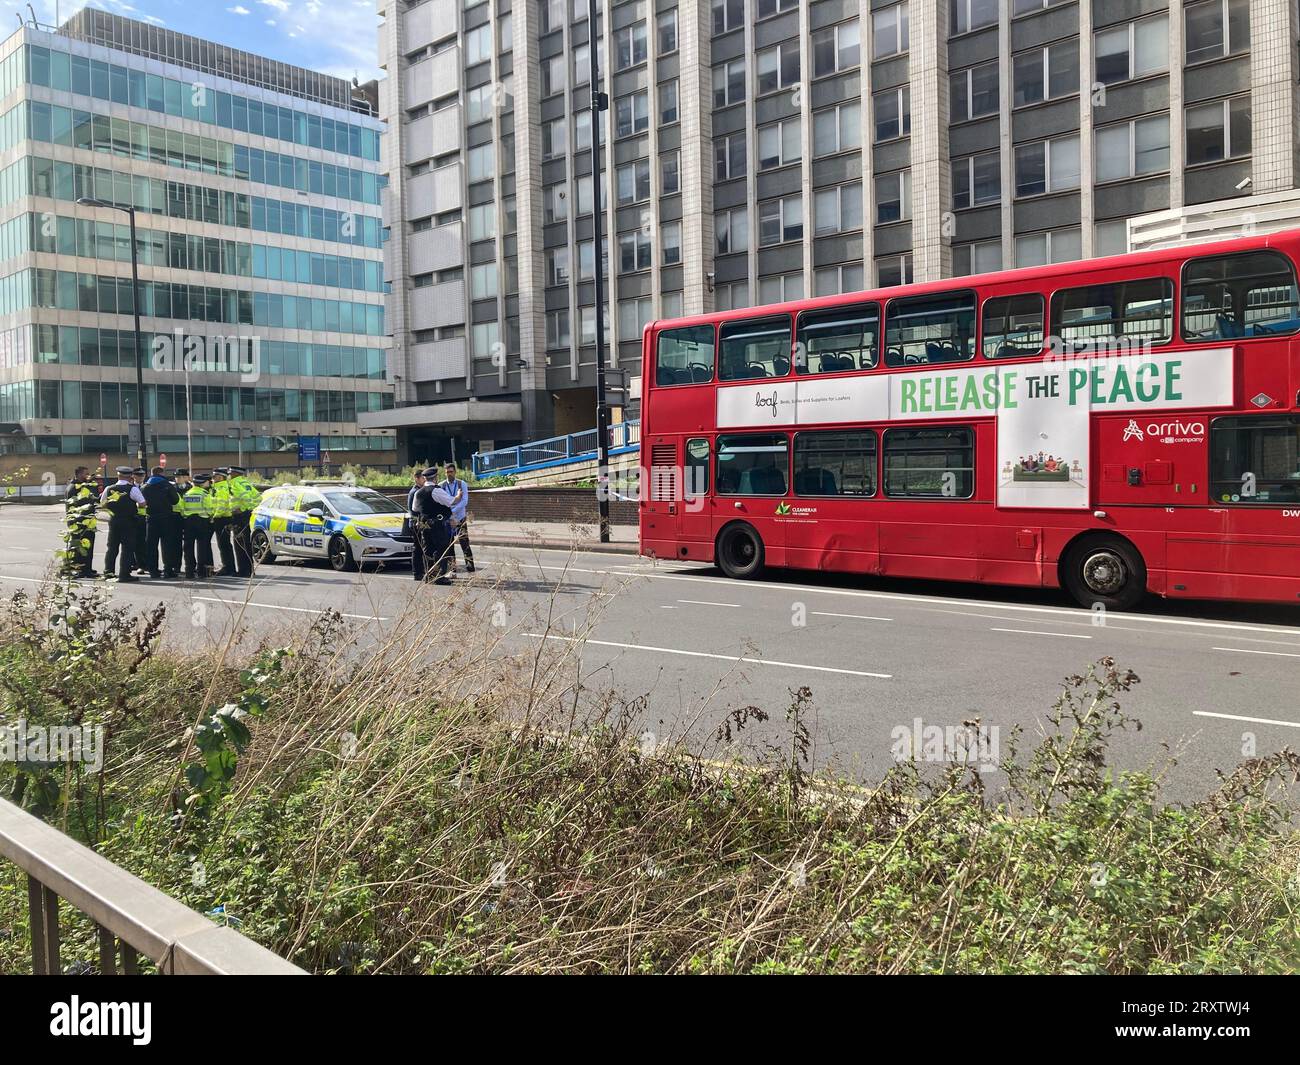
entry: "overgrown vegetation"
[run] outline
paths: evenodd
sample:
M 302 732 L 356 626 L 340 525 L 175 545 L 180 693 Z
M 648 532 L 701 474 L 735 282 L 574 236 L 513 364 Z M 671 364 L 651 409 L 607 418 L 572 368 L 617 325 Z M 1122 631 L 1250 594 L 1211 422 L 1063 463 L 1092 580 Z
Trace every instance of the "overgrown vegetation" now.
M 869 791 L 811 768 L 810 690 L 791 691 L 787 707 L 740 708 L 710 723 L 703 743 L 656 736 L 644 702 L 584 688 L 573 642 L 523 641 L 509 622 L 508 577 L 473 604 L 462 589 L 438 617 L 411 611 L 363 655 L 339 615 L 327 614 L 295 639 L 236 661 L 229 647 L 185 658 L 166 650 L 163 609 L 133 617 L 91 590 L 56 584 L 35 597 L 19 592 L 0 611 L 0 698 L 9 721 L 102 724 L 107 734 L 104 767 L 35 763 L 0 767 L 0 791 L 169 893 L 316 972 L 1293 972 L 1300 962 L 1298 845 L 1288 822 L 1299 761 L 1291 752 L 1246 762 L 1196 804 L 1166 805 L 1152 773 L 1108 770 L 1107 741 L 1132 723 L 1119 704 L 1137 678 L 1106 658 L 1065 684 L 1045 739 L 1030 750 L 1003 739 L 1002 783 L 994 794 L 974 766 L 900 764 Z M 27 970 L 26 883 L 8 863 L 0 866 L 0 971 Z M 90 968 L 97 953 L 88 925 L 67 917 L 65 961 Z

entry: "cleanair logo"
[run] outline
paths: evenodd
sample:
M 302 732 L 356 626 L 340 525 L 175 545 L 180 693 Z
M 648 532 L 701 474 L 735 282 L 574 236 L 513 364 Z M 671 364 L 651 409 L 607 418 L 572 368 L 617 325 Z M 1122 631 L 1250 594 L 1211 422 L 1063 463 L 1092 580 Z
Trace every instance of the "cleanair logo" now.
M 72 995 L 69 1002 L 56 1002 L 51 1005 L 50 1033 L 54 1036 L 92 1036 L 131 1037 L 133 1044 L 139 1046 L 148 1045 L 151 1040 L 151 1002 L 82 1002 L 78 995 Z

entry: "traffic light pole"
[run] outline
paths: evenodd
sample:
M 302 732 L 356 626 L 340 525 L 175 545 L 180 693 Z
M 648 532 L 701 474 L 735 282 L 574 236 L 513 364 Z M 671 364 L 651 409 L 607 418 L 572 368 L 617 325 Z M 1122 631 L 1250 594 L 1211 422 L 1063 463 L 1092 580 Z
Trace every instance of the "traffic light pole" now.
M 599 71 L 598 0 L 589 0 L 589 39 L 588 43 L 590 70 L 592 147 L 595 327 L 596 367 L 597 491 L 600 542 L 608 543 L 610 539 L 609 502 L 609 429 L 610 415 L 606 393 L 606 353 L 604 343 L 605 330 L 604 259 L 602 252 L 603 214 L 601 144 L 602 112 L 608 111 L 609 101 L 608 94 L 602 91 Z

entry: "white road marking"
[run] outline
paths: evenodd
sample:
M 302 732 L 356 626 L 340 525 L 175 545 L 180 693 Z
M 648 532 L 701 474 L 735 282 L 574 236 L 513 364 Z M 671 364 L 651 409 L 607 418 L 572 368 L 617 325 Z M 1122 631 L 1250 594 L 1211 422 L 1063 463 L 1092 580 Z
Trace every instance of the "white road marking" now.
M 1238 637 L 1243 642 L 1250 642 L 1280 646 L 1286 646 L 1300 650 L 1300 646 L 1292 642 L 1282 641 L 1265 640 L 1245 637 Z
M 0 579 L 7 580 L 38 584 L 44 584 L 48 582 L 43 579 L 28 578 L 6 575 L 0 575 Z
M 527 638 L 556 640 L 566 642 L 574 642 L 625 649 L 722 660 L 727 662 L 776 666 L 829 673 L 884 679 L 892 679 L 892 675 L 880 673 L 740 656 L 734 656 L 647 645 L 642 645 L 548 634 L 523 633 Z
M 1271 656 L 1295 658 L 1300 658 L 1300 653 L 1289 653 L 1251 649 L 1247 649 L 1224 647 L 1213 647 L 1212 649 L 1219 651 Z
M 884 617 L 872 616 L 814 611 L 810 612 L 815 616 L 822 616 L 840 618 L 875 621 L 886 622 L 891 622 L 895 619 Z
M 218 597 L 198 596 L 193 596 L 192 600 L 221 603 L 234 607 L 245 606 L 276 610 L 316 614 L 321 614 L 330 609 L 327 605 L 316 608 L 302 608 L 262 603 L 251 600 L 229 600 Z M 387 617 L 346 613 L 342 613 L 341 617 L 368 621 L 389 621 Z
M 902 593 L 874 592 L 851 589 L 822 588 L 809 585 L 769 582 L 758 583 L 747 582 L 742 585 L 745 589 L 793 592 L 803 595 L 834 595 L 935 605 L 976 606 L 987 609 L 1047 614 L 1090 620 L 1093 612 L 1078 609 L 995 603 L 977 600 L 954 599 Z M 1109 611 L 1106 619 L 1204 628 L 1262 632 L 1280 635 L 1300 635 L 1300 629 L 1156 616 Z M 641 574 L 617 574 L 651 579 L 704 582 L 716 585 L 725 583 L 735 586 L 740 582 L 728 582 L 721 578 L 694 575 L 646 572 Z M 541 568 L 600 575 L 616 575 L 607 570 L 538 564 Z
M 1300 722 L 1244 716 L 1213 712 L 1193 711 L 1194 716 L 1200 716 L 1233 720 L 1252 723 L 1276 725 L 1285 727 L 1300 728 Z
M 740 604 L 679 599 L 675 601 L 681 604 L 709 606 L 731 608 L 740 608 Z
M 1026 630 L 1007 628 L 992 627 L 990 631 L 1009 633 L 1080 639 L 1091 640 L 1092 636 L 1083 634 L 1061 633 L 1036 630 Z

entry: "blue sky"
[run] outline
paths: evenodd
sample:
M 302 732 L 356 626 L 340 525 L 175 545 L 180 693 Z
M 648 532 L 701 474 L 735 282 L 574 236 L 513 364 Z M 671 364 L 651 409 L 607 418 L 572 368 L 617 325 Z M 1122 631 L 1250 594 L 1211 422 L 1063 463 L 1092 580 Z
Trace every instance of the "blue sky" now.
M 377 76 L 377 6 L 374 0 L 90 0 L 30 0 L 40 22 L 53 24 L 57 15 L 61 22 L 82 7 L 93 6 L 308 68 L 350 79 L 355 75 L 364 81 Z M 0 16 L 11 30 L 17 28 L 16 12 L 26 13 L 27 0 L 0 0 Z

